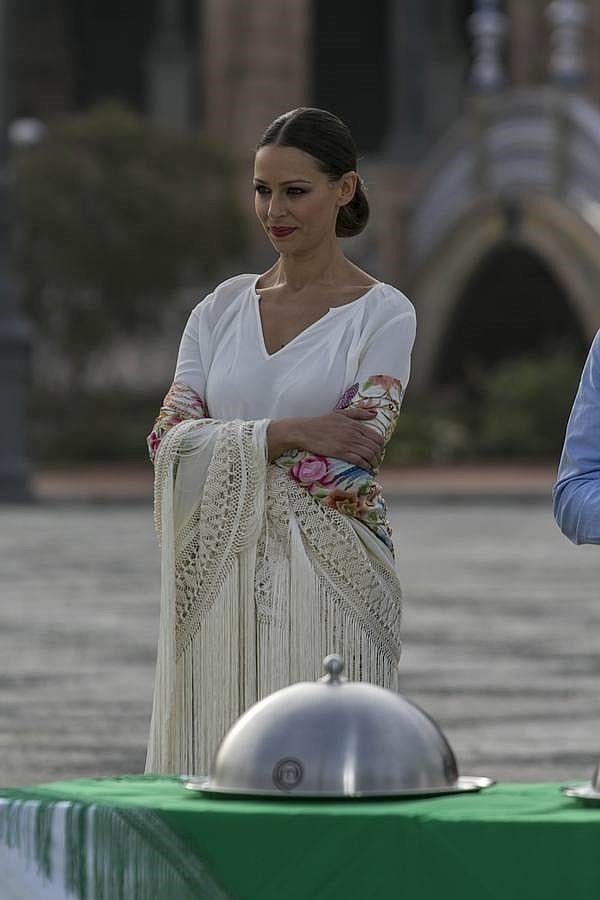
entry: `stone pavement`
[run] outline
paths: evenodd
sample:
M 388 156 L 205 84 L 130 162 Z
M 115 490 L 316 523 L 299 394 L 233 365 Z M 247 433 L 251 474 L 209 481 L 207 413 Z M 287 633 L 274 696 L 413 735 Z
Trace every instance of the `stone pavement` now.
M 600 607 L 597 590 L 600 549 L 572 547 L 553 524 L 548 497 L 550 469 L 520 482 L 499 471 L 487 482 L 466 471 L 446 473 L 445 485 L 430 472 L 419 494 L 417 477 L 387 484 L 405 602 L 402 691 L 436 717 L 455 750 L 464 774 L 487 774 L 503 780 L 586 780 L 600 752 Z M 41 475 L 37 486 L 47 499 L 28 506 L 0 506 L 0 784 L 10 785 L 81 776 L 137 772 L 142 769 L 150 709 L 158 616 L 158 558 L 153 531 L 148 475 L 127 474 L 104 474 L 110 489 L 103 492 L 90 476 L 69 479 L 69 489 L 57 490 L 57 476 Z

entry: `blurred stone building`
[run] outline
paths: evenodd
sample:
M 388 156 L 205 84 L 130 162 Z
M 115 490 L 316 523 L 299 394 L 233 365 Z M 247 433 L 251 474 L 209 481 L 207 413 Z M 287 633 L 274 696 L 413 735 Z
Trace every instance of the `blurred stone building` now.
M 374 219 L 366 235 L 351 242 L 351 254 L 375 273 L 405 290 L 417 305 L 420 323 L 413 378 L 415 389 L 454 382 L 465 359 L 494 361 L 567 341 L 581 354 L 600 322 L 600 2 L 592 0 L 267 0 L 20 0 L 17 6 L 17 115 L 49 119 L 62 112 L 86 108 L 106 96 L 117 96 L 170 127 L 201 130 L 236 156 L 245 185 L 254 145 L 265 125 L 278 113 L 301 104 L 323 106 L 339 114 L 352 127 L 362 154 L 362 172 L 370 191 Z

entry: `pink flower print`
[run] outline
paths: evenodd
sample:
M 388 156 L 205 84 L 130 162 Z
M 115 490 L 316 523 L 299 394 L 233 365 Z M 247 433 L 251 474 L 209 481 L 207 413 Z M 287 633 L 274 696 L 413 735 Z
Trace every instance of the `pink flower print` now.
M 297 482 L 310 489 L 316 484 L 326 486 L 332 483 L 334 479 L 329 473 L 329 464 L 327 458 L 322 456 L 307 456 L 297 462 L 290 468 L 290 474 Z
M 147 436 L 147 444 L 150 457 L 153 461 L 159 448 L 161 442 L 161 438 L 156 430 L 154 430 Z
M 350 404 L 357 392 L 359 387 L 358 383 L 356 383 L 351 386 L 345 390 L 337 404 L 335 408 L 336 410 L 343 409 L 347 408 Z
M 205 406 L 201 397 L 191 388 L 186 385 L 180 383 L 174 382 L 171 386 L 163 402 L 163 408 L 179 415 L 179 421 L 190 418 L 201 418 L 205 417 Z
M 375 375 L 369 377 L 369 381 L 374 385 L 380 386 L 384 391 L 388 391 L 395 387 L 400 387 L 400 381 L 392 376 L 384 375 Z

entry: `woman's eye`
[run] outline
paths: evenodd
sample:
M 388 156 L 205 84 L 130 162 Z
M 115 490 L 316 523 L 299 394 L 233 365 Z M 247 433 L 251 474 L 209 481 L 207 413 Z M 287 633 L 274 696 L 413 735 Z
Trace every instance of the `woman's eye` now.
M 257 194 L 263 196 L 269 195 L 271 193 L 271 189 L 265 185 L 259 184 L 254 185 L 254 189 Z M 298 187 L 288 187 L 286 191 L 288 195 L 295 196 L 302 195 L 306 193 L 305 189 Z

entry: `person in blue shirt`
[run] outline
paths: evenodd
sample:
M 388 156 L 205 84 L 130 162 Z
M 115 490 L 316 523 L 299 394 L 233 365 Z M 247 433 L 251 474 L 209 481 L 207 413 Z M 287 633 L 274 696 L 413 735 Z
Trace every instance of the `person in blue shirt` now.
M 600 544 L 600 330 L 596 335 L 589 352 L 567 426 L 564 445 L 559 466 L 557 480 L 553 490 L 554 516 L 561 531 L 576 544 Z

